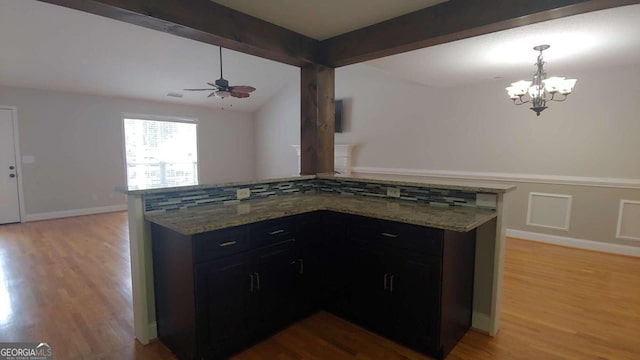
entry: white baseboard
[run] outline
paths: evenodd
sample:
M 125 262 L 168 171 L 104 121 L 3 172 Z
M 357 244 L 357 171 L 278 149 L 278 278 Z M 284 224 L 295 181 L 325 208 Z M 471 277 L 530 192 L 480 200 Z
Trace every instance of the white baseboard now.
M 31 214 L 27 214 L 25 217 L 24 222 L 34 221 L 45 220 L 69 217 L 96 214 L 112 212 L 121 211 L 127 210 L 127 204 L 122 204 L 120 205 L 116 205 L 100 207 L 89 208 L 69 210 L 52 212 Z
M 154 321 L 148 325 L 148 328 L 149 340 L 152 340 L 157 338 L 157 322 Z
M 557 245 L 589 250 L 599 251 L 609 253 L 636 257 L 640 257 L 640 247 L 600 242 L 589 240 L 566 237 L 511 229 L 506 229 L 506 236 L 511 237 Z
M 375 174 L 409 176 L 417 176 L 435 178 L 458 179 L 482 181 L 484 180 L 497 181 L 551 184 L 573 185 L 614 188 L 633 189 L 640 189 L 640 179 L 628 178 L 615 178 L 595 177 L 531 174 L 480 172 L 442 170 L 413 169 L 395 168 L 368 167 L 357 166 L 351 169 L 352 172 L 363 174 Z

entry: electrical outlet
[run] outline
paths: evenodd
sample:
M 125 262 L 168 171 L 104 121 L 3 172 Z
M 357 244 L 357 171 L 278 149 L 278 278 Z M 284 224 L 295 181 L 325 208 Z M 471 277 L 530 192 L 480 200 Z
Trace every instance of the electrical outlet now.
M 237 205 L 237 213 L 238 215 L 249 214 L 251 211 L 251 205 L 248 203 L 241 203 Z
M 251 192 L 249 188 L 244 188 L 240 189 L 237 189 L 237 199 L 240 200 L 245 199 L 250 197 Z
M 387 188 L 387 196 L 390 197 L 399 198 L 400 196 L 400 189 L 396 188 Z

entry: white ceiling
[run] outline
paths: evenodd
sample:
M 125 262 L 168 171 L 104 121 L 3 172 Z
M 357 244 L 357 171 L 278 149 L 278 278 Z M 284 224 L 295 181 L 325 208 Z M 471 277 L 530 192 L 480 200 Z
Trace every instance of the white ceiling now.
M 449 0 L 322 0 L 318 1 L 306 0 L 270 0 L 266 1 L 246 0 L 211 0 L 214 2 L 272 23 L 315 39 L 322 40 L 361 28 L 418 10 L 444 2 Z
M 549 21 L 430 47 L 367 62 L 368 64 L 408 80 L 432 87 L 451 87 L 487 81 L 500 81 L 506 85 L 521 79 L 530 79 L 538 53 L 533 50 L 534 46 L 542 44 L 552 45 L 543 55 L 546 62 L 545 68 L 549 76 L 559 76 L 572 77 L 571 72 L 591 69 L 636 64 L 640 64 L 640 5 L 633 5 L 583 14 Z
M 248 99 L 223 98 L 207 98 L 208 92 L 185 92 L 182 88 L 207 88 L 206 82 L 212 82 L 219 77 L 218 47 L 111 19 L 33 0 L 0 0 L 0 85 L 134 98 L 252 112 L 256 110 L 281 88 L 296 78 L 299 70 L 295 67 L 228 50 L 223 50 L 223 75 L 233 85 L 252 85 L 258 89 Z M 184 97 L 180 99 L 165 96 L 169 91 L 183 93 Z
M 252 85 L 258 89 L 247 99 L 227 99 L 205 98 L 209 94 L 184 92 L 183 88 L 199 88 L 219 77 L 217 47 L 110 19 L 32 0 L 0 0 L 0 85 L 116 96 L 253 112 L 266 102 L 282 87 L 298 78 L 298 68 L 224 49 L 224 76 L 234 85 Z M 436 46 L 372 61 L 366 63 L 399 77 L 433 87 L 448 87 L 488 81 L 497 81 L 505 84 L 528 77 L 533 70 L 536 53 L 530 48 L 543 42 L 552 45 L 545 53 L 549 75 L 571 76 L 571 71 L 640 63 L 640 4 L 570 17 Z M 349 0 L 336 5 L 339 1 L 270 0 L 255 2 L 261 4 L 274 3 L 290 5 L 279 13 L 272 11 L 278 23 L 319 38 L 341 32 L 346 21 L 314 22 L 310 20 L 325 18 L 307 10 L 310 2 L 322 9 L 327 2 L 347 13 L 358 9 L 368 16 L 348 15 L 357 20 L 352 27 L 360 27 L 378 20 L 373 15 L 391 17 L 426 6 L 434 1 Z M 300 17 L 299 25 L 308 26 L 308 31 L 286 23 L 296 14 L 312 14 Z M 167 97 L 167 92 L 185 93 L 182 99 Z M 233 0 L 239 5 L 251 0 Z

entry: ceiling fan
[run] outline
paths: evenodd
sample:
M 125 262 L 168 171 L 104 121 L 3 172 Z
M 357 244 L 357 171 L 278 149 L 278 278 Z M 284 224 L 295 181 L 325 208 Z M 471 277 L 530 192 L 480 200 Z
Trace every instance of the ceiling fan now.
M 222 69 L 222 49 L 220 46 L 220 78 L 214 81 L 216 83 L 206 83 L 213 88 L 195 89 L 183 89 L 186 91 L 213 91 L 207 97 L 215 96 L 222 99 L 229 96 L 239 98 L 246 98 L 250 96 L 250 93 L 256 90 L 254 87 L 250 86 L 241 85 L 235 86 L 230 86 L 227 80 L 223 78 Z

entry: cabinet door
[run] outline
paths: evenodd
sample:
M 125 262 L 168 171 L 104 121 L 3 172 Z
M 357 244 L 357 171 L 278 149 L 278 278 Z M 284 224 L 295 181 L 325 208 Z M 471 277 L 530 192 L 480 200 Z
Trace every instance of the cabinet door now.
M 248 297 L 250 296 L 251 286 L 246 258 L 243 254 L 228 257 L 195 265 L 197 320 L 197 328 L 200 358 L 213 359 L 225 358 L 229 355 L 241 350 L 247 344 L 248 332 L 246 317 L 247 311 Z
M 252 274 L 255 280 L 255 291 L 251 299 L 251 319 L 249 324 L 253 331 L 253 340 L 261 339 L 276 332 L 290 323 L 293 317 L 295 273 L 296 274 L 295 258 L 292 245 L 293 241 L 276 244 L 253 252 Z
M 350 285 L 353 279 L 354 263 L 357 247 L 352 244 L 348 239 L 348 225 L 351 217 L 344 214 L 329 212 L 325 212 L 322 217 L 322 221 L 324 229 L 323 234 L 325 238 L 327 246 L 327 256 L 325 262 L 325 271 L 324 275 L 326 283 L 325 300 L 324 308 L 340 316 L 344 316 L 348 313 L 350 298 Z
M 393 320 L 393 337 L 399 341 L 419 350 L 434 354 L 438 340 L 437 330 L 439 325 L 440 273 L 440 260 L 434 257 L 415 255 L 409 251 L 396 251 L 394 265 L 396 269 L 391 284 Z
M 383 333 L 385 333 L 389 327 L 391 318 L 390 305 L 390 291 L 389 293 L 391 260 L 390 248 L 382 247 L 367 246 L 359 249 L 358 257 L 359 259 L 351 289 L 351 300 L 349 308 L 350 316 L 359 323 L 373 330 Z
M 295 296 L 296 318 L 303 318 L 319 308 L 320 304 L 324 303 L 325 291 L 328 280 L 326 276 L 326 264 L 328 255 L 327 244 L 323 235 L 323 230 L 320 213 L 313 213 L 300 216 L 296 220 L 295 264 L 296 280 L 296 291 Z

